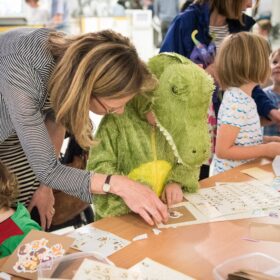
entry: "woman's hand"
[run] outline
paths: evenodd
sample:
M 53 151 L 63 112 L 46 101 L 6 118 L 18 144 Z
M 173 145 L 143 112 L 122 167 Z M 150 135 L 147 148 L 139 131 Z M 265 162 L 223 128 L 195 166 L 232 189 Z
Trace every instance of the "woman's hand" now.
M 183 193 L 181 187 L 182 186 L 177 183 L 170 183 L 166 185 L 162 194 L 161 198 L 168 206 L 169 207 L 174 204 L 181 202 L 182 202 L 183 198 Z
M 151 189 L 146 186 L 142 184 L 129 179 L 124 176 L 113 175 L 110 182 L 111 186 L 111 192 L 121 197 L 127 205 L 133 212 L 138 213 L 149 225 L 153 225 L 156 223 L 167 222 L 168 218 L 168 213 L 166 205 L 161 201 Z
M 34 193 L 30 202 L 28 206 L 28 210 L 30 213 L 35 206 L 38 210 L 40 217 L 40 221 L 42 229 L 44 230 L 49 228 L 51 224 L 53 216 L 55 212 L 53 207 L 55 202 L 53 193 L 52 189 L 46 186 L 41 184 L 38 188 Z

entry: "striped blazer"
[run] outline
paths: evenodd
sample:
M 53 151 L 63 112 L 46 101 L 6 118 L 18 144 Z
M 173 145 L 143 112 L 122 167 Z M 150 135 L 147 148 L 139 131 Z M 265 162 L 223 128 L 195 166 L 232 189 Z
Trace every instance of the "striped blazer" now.
M 54 148 L 49 137 L 48 132 L 44 124 L 44 115 L 43 108 L 47 99 L 47 92 L 48 82 L 55 65 L 55 63 L 48 47 L 48 36 L 51 30 L 47 29 L 37 29 L 23 28 L 10 31 L 4 34 L 0 38 L 0 145 L 4 143 L 10 136 L 16 133 L 19 139 L 24 152 L 33 171 L 40 182 L 49 186 L 80 198 L 85 201 L 91 202 L 91 195 L 89 191 L 90 177 L 90 172 L 71 168 L 63 165 L 57 160 Z

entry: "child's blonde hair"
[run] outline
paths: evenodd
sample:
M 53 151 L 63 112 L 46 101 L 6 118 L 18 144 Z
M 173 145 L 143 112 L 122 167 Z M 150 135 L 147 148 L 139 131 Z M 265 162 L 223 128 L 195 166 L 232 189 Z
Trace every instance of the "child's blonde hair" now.
M 0 161 L 0 209 L 3 208 L 9 208 L 16 199 L 18 195 L 18 190 L 17 181 L 15 175 L 9 172 L 8 168 Z
M 241 32 L 228 36 L 222 43 L 215 61 L 216 65 L 219 82 L 223 89 L 230 87 L 239 87 L 249 82 L 254 82 L 258 84 L 261 84 L 266 82 L 270 75 L 269 57 L 270 49 L 268 42 L 263 37 L 247 32 Z

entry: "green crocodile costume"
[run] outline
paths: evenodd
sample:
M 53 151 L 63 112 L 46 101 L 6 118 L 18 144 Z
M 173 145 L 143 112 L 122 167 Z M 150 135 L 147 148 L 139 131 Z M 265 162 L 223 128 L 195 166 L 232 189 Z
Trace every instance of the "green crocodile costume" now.
M 96 138 L 100 139 L 100 143 L 91 149 L 88 165 L 88 169 L 101 173 L 126 175 L 130 178 L 150 186 L 159 196 L 167 183 L 174 182 L 179 183 L 185 192 L 195 192 L 198 188 L 198 179 L 201 164 L 209 157 L 210 142 L 207 124 L 207 111 L 209 106 L 211 95 L 214 89 L 212 78 L 202 69 L 183 56 L 171 53 L 162 53 L 150 59 L 148 66 L 150 70 L 159 80 L 159 87 L 151 93 L 135 97 L 126 107 L 124 114 L 120 116 L 108 115 L 104 117 L 96 134 Z M 105 195 L 94 195 L 94 202 L 96 219 L 108 216 L 117 216 L 129 213 L 129 209 L 121 198 L 112 194 Z M 157 127 L 148 124 L 145 114 L 151 110 L 156 118 Z

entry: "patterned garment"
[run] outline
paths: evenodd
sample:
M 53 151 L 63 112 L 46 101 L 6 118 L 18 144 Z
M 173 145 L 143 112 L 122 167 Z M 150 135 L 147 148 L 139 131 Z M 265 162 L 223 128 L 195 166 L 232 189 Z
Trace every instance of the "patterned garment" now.
M 19 185 L 21 194 L 20 201 L 25 203 L 27 202 L 37 183 L 32 184 L 29 180 L 34 180 L 34 173 L 37 180 L 44 184 L 72 195 L 86 201 L 91 202 L 92 198 L 89 190 L 90 172 L 71 168 L 61 164 L 57 159 L 54 148 L 49 138 L 48 132 L 44 122 L 45 114 L 44 110 L 48 107 L 47 93 L 48 82 L 55 65 L 54 60 L 52 56 L 48 45 L 49 29 L 42 29 L 20 28 L 8 32 L 3 34 L 0 39 L 0 156 L 0 160 L 2 160 L 15 172 L 17 176 L 22 176 L 23 180 L 29 181 L 27 186 L 25 181 L 23 187 Z M 28 178 L 27 173 L 31 176 Z
M 272 87 L 269 87 L 263 90 L 265 91 L 269 99 L 272 101 L 274 106 L 278 108 L 280 108 L 280 94 L 273 91 L 272 92 Z M 280 128 L 279 124 L 273 124 L 275 125 L 265 126 L 264 129 L 264 135 L 267 136 L 280 136 Z
M 213 38 L 213 40 L 216 46 L 216 50 L 217 52 L 224 38 L 228 36 L 230 34 L 229 32 L 229 28 L 227 24 L 223 26 L 209 26 L 209 32 Z
M 263 141 L 263 137 L 259 118 L 256 107 L 256 103 L 253 99 L 238 88 L 231 87 L 225 92 L 219 112 L 218 117 L 218 130 L 221 125 L 225 124 L 233 126 L 240 128 L 239 133 L 235 141 L 235 145 L 240 146 L 252 146 L 261 144 Z M 220 173 L 242 164 L 251 160 L 243 160 L 237 161 L 225 159 L 220 159 L 215 154 L 214 159 L 214 174 Z
M 206 165 L 210 165 L 212 161 L 214 155 L 215 149 L 216 140 L 217 130 L 217 120 L 214 109 L 213 103 L 211 102 L 208 110 L 207 119 L 208 129 L 210 137 L 211 145 L 210 157 L 209 157 L 208 161 L 204 163 Z
M 17 204 L 16 210 L 11 217 L 4 221 L 0 223 L 0 258 L 5 257 L 13 253 L 16 248 L 24 238 L 32 229 L 37 230 L 41 230 L 41 228 L 35 221 L 31 219 L 30 214 L 26 208 L 20 203 Z

